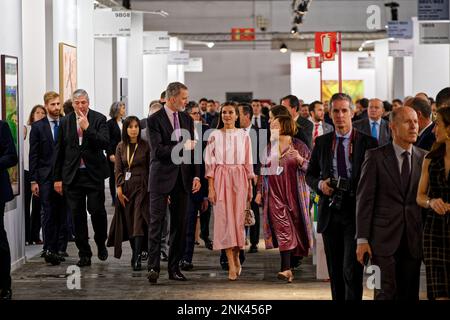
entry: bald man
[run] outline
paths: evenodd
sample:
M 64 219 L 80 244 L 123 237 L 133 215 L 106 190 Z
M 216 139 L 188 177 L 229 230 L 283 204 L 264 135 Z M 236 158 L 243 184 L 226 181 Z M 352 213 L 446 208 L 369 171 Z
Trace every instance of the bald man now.
M 416 202 L 416 198 L 422 164 L 426 151 L 415 146 L 419 128 L 417 113 L 411 107 L 401 107 L 394 110 L 390 116 L 390 127 L 392 131 L 393 141 L 381 147 L 367 151 L 363 165 L 356 198 L 357 217 L 356 222 L 357 252 L 357 260 L 364 265 L 364 254 L 368 255 L 371 259 L 372 264 L 380 267 L 381 287 L 375 289 L 375 300 L 404 300 L 415 301 L 419 299 L 420 268 L 422 255 L 422 225 L 421 210 Z
M 390 142 L 391 136 L 388 122 L 382 118 L 384 112 L 384 108 L 383 101 L 379 99 L 375 98 L 369 100 L 368 114 L 368 118 L 359 120 L 354 122 L 353 126 L 360 131 L 377 139 L 378 145 L 382 146 Z

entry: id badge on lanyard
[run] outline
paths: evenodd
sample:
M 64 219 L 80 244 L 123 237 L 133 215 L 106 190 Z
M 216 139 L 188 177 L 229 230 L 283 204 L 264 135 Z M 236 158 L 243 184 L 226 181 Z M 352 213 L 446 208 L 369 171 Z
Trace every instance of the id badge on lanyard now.
M 127 149 L 127 157 L 128 165 L 129 169 L 128 170 L 125 174 L 125 181 L 126 181 L 130 180 L 131 176 L 131 166 L 133 162 L 136 150 L 137 150 L 138 144 L 136 144 L 135 148 L 131 157 L 130 159 L 130 148 L 128 144 Z

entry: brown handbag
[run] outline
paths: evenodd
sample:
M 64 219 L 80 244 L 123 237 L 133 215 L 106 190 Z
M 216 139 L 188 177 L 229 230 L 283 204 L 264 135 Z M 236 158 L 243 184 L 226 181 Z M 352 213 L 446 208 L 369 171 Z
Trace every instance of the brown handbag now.
M 250 203 L 247 203 L 247 207 L 244 211 L 244 225 L 247 227 L 255 225 L 256 221 L 255 219 L 255 215 L 253 211 L 250 207 Z

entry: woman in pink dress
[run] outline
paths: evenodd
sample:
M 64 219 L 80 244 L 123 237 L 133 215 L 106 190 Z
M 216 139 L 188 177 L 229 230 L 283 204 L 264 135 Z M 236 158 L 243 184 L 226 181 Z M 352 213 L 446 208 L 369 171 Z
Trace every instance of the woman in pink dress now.
M 214 209 L 214 239 L 213 244 L 214 250 L 225 249 L 229 265 L 229 280 L 236 280 L 242 271 L 239 259 L 239 252 L 245 245 L 244 211 L 247 203 L 252 198 L 252 185 L 250 181 L 254 177 L 251 144 L 250 136 L 243 129 L 239 129 L 235 126 L 239 113 L 236 105 L 231 102 L 227 102 L 222 105 L 217 129 L 210 134 L 205 153 L 206 175 L 209 185 L 209 191 L 208 198 Z

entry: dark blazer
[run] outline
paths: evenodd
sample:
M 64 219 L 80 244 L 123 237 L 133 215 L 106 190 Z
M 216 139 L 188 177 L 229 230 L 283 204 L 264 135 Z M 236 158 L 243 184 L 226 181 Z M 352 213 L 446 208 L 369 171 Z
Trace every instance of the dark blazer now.
M 436 139 L 435 135 L 433 132 L 434 126 L 435 128 L 435 123 L 432 123 L 429 127 L 425 129 L 425 130 L 417 139 L 415 146 L 425 150 L 430 151 Z
M 368 239 L 373 253 L 379 256 L 392 256 L 400 246 L 404 227 L 406 232 L 409 250 L 412 256 L 419 259 L 422 257 L 422 222 L 421 209 L 416 202 L 417 191 L 421 172 L 422 164 L 426 151 L 413 146 L 411 172 L 409 188 L 405 196 L 402 192 L 400 172 L 393 145 L 390 143 L 367 152 L 362 168 L 361 177 L 357 192 L 357 222 L 356 237 Z
M 208 112 L 207 112 L 201 116 L 203 117 L 203 118 L 208 125 L 209 127 L 214 129 L 217 127 L 219 120 L 219 116 L 220 114 L 216 112 L 212 114 Z
M 250 136 L 252 145 L 252 153 L 253 167 L 254 173 L 257 177 L 258 176 L 260 175 L 261 167 L 261 163 L 259 155 L 260 151 L 260 134 L 259 130 L 256 126 L 252 125 L 251 128 Z M 268 143 L 268 141 L 265 142 Z
M 390 142 L 391 140 L 391 136 L 390 132 L 389 123 L 383 119 L 381 119 L 379 138 L 378 145 L 381 146 L 386 144 Z M 354 127 L 361 132 L 365 133 L 367 135 L 371 136 L 371 129 L 370 122 L 368 118 L 366 118 L 353 122 L 353 127 Z
M 307 145 L 310 150 L 312 149 L 312 139 L 314 126 L 312 122 L 300 116 L 299 116 L 296 122 L 298 126 L 298 131 L 296 137 L 298 138 Z
M 199 179 L 200 177 L 201 187 L 200 191 L 192 195 L 195 201 L 200 201 L 208 197 L 208 181 L 205 177 L 205 164 L 203 158 L 204 151 L 207 145 L 207 139 L 208 141 L 210 127 L 208 125 L 201 123 L 201 132 L 199 132 L 199 140 L 197 144 L 194 152 L 199 153 L 201 149 L 201 158 L 202 162 L 200 165 L 200 174 Z
M 56 148 L 56 157 L 54 171 L 55 181 L 63 181 L 63 184 L 68 185 L 72 183 L 80 165 L 81 158 L 83 158 L 88 173 L 94 182 L 99 184 L 103 184 L 105 179 L 110 175 L 109 166 L 103 151 L 109 148 L 109 134 L 105 116 L 100 113 L 90 109 L 88 115 L 89 126 L 83 134 L 83 141 L 80 147 L 77 131 L 77 119 L 74 111 L 60 120 L 60 126 Z
M 332 163 L 333 159 L 332 148 L 334 132 L 317 137 L 316 139 L 307 171 L 306 176 L 306 181 L 310 188 L 314 190 L 320 197 L 318 211 L 318 221 L 317 232 L 323 233 L 326 229 L 330 220 L 330 210 L 329 208 L 330 198 L 324 195 L 318 187 L 319 181 L 329 179 L 332 175 Z M 361 166 L 364 160 L 366 150 L 377 147 L 377 142 L 375 138 L 366 135 L 353 128 L 356 131 L 353 143 L 352 166 L 351 187 L 354 195 L 356 194 L 360 173 Z M 356 199 L 353 197 L 351 206 L 354 208 Z
M 269 129 L 269 125 L 267 117 L 265 115 L 261 114 L 260 117 L 260 128 L 257 129 Z M 253 123 L 253 116 L 251 120 L 252 121 L 252 125 L 256 127 Z
M 108 128 L 110 141 L 109 140 L 109 145 L 106 151 L 108 157 L 111 155 L 115 155 L 117 146 L 121 141 L 122 137 L 121 136 L 121 132 L 116 120 L 114 119 L 109 119 L 106 123 Z
M 171 136 L 174 130 L 164 107 L 150 116 L 147 121 L 147 133 L 149 137 L 150 150 L 151 154 L 150 159 L 151 163 L 149 177 L 149 191 L 157 193 L 168 193 L 173 189 L 180 171 L 181 171 L 183 183 L 186 193 L 191 194 L 193 178 L 196 177 L 200 178 L 200 165 L 184 164 L 186 163 L 174 164 L 171 158 L 172 150 L 176 147 L 182 149 L 176 142 L 171 140 Z M 183 112 L 179 112 L 178 116 L 181 129 L 188 130 L 192 139 L 194 139 L 194 123 L 190 116 Z M 194 153 L 191 151 L 191 163 L 193 163 Z M 184 150 L 179 153 L 183 155 Z
M 10 129 L 9 125 L 4 121 L 0 120 L 0 191 L 0 203 L 5 203 L 12 200 L 14 198 L 9 176 L 7 169 L 14 166 L 18 163 L 18 158 L 12 135 Z
M 50 123 L 47 117 L 46 117 L 32 124 L 30 136 L 29 169 L 31 180 L 41 184 L 48 181 L 52 182 L 53 178 L 52 173 L 55 162 L 55 157 L 56 143 L 54 140 Z

